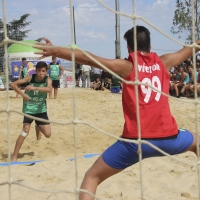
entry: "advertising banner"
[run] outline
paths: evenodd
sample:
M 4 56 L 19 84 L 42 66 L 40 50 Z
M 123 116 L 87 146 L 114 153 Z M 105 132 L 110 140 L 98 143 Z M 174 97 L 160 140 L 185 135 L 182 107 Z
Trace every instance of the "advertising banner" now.
M 12 78 L 13 78 L 17 79 L 19 76 L 20 70 L 20 66 L 21 68 L 22 62 L 20 61 L 13 61 L 12 63 L 11 61 L 11 66 Z M 35 71 L 37 62 L 39 62 L 39 60 L 35 61 L 35 60 L 33 61 L 27 61 L 26 64 L 27 69 L 28 73 L 28 75 L 31 75 L 36 73 Z M 51 63 L 48 61 L 44 61 L 48 64 L 47 65 Z M 56 61 L 59 63 L 60 63 L 60 61 Z
M 68 88 L 72 88 L 73 86 L 73 79 L 72 74 L 67 74 L 66 77 L 66 87 Z

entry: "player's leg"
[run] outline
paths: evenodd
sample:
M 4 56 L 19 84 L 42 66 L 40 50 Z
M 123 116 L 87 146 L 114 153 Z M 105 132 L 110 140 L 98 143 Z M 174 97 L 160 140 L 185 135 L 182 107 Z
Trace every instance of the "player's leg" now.
M 56 99 L 58 94 L 58 88 L 54 88 L 54 99 Z
M 40 140 L 42 136 L 41 127 L 39 125 L 35 125 L 35 127 L 36 137 L 38 141 Z
M 25 117 L 24 116 L 23 127 L 22 131 L 17 140 L 15 145 L 14 152 L 12 156 L 11 161 L 17 161 L 17 157 L 20 149 L 25 139 L 29 133 L 30 129 L 30 126 L 33 120 L 29 118 Z
M 44 125 L 40 125 L 41 131 L 47 139 L 48 138 L 51 136 L 51 129 L 50 124 L 46 124 Z
M 191 133 L 193 137 L 193 141 L 191 145 L 190 146 L 186 151 L 191 151 L 195 153 L 196 155 L 197 153 L 196 148 L 197 138 L 195 133 L 189 132 Z M 200 142 L 200 137 L 198 138 L 199 140 Z
M 58 80 L 54 80 L 54 87 L 53 85 L 54 89 L 54 99 L 56 99 L 58 94 L 58 90 L 60 83 L 60 81 Z
M 46 138 L 49 138 L 51 135 L 51 130 L 50 123 L 46 122 L 37 121 L 36 119 L 35 123 L 36 121 L 35 131 L 36 129 L 36 136 L 37 140 L 40 140 L 41 138 L 41 133 L 43 133 Z M 36 117 L 43 118 L 41 119 L 49 120 L 47 113 L 45 112 L 46 113 L 42 113 L 36 114 Z
M 106 179 L 113 175 L 118 173 L 122 171 L 124 169 L 116 169 L 109 166 L 105 163 L 101 155 L 92 166 L 86 173 L 81 185 L 81 189 L 87 190 L 88 191 L 93 194 L 97 193 L 96 192 L 97 186 Z M 79 196 L 79 200 L 92 200 L 95 199 L 91 196 L 83 192 L 80 192 Z
M 107 149 L 105 151 L 96 161 L 92 166 L 86 173 L 81 185 L 81 189 L 88 190 L 90 193 L 95 194 L 96 192 L 97 186 L 102 182 L 111 176 L 116 174 L 120 172 L 126 168 L 138 162 L 139 160 L 138 154 L 137 151 L 138 149 L 137 144 L 130 143 L 126 142 L 118 141 L 111 146 Z M 82 191 L 79 195 L 79 199 L 82 200 L 92 200 L 95 198 L 93 198 L 89 195 L 83 192 Z
M 95 195 L 97 187 L 103 181 L 111 176 L 120 172 L 127 167 L 126 163 L 132 163 L 131 161 L 129 162 L 130 156 L 130 148 L 127 148 L 128 143 L 120 142 L 122 141 L 117 141 L 111 146 L 107 149 L 105 151 L 95 162 L 92 166 L 86 173 L 81 185 L 81 189 L 87 190 L 91 193 Z M 93 200 L 94 198 L 87 194 L 83 192 L 82 191 L 79 195 L 79 199 L 82 200 Z M 135 150 L 135 153 L 131 151 L 131 156 L 136 158 L 138 160 L 137 152 Z

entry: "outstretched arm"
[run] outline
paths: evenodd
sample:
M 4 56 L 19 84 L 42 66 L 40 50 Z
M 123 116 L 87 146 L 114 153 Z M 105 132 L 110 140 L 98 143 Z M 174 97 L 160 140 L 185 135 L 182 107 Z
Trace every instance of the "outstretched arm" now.
M 161 59 L 167 70 L 170 70 L 171 67 L 176 66 L 182 63 L 189 58 L 192 54 L 192 48 L 190 47 L 185 47 L 180 50 L 174 53 L 167 54 L 160 56 Z M 198 44 L 196 45 L 200 45 L 200 40 L 199 40 L 195 42 Z M 199 48 L 196 48 L 195 51 L 196 52 L 200 50 Z
M 117 74 L 121 74 L 124 77 L 128 76 L 131 72 L 133 67 L 131 62 L 128 61 L 123 59 L 108 59 L 104 58 L 94 55 L 91 53 L 87 52 L 88 54 L 111 70 Z M 51 41 L 45 38 L 43 39 L 46 43 L 47 44 L 39 43 L 36 44 L 41 45 L 41 47 L 35 46 L 33 47 L 43 50 L 42 52 L 37 52 L 34 54 L 38 54 L 42 55 L 41 59 L 42 58 L 49 56 L 54 56 L 65 59 L 71 61 L 72 59 L 72 52 L 70 49 L 57 47 L 53 47 Z M 90 59 L 81 51 L 77 49 L 74 51 L 75 53 L 76 62 L 92 66 L 98 68 L 102 69 L 100 66 Z

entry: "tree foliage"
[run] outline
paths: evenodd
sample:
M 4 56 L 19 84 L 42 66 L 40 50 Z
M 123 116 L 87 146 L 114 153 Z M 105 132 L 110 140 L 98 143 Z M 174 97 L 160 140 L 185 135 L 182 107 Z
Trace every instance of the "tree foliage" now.
M 8 38 L 13 40 L 20 41 L 27 37 L 30 30 L 23 30 L 32 22 L 27 22 L 27 18 L 31 15 L 29 14 L 24 14 L 17 20 L 13 20 L 7 24 L 6 23 L 7 30 L 7 34 Z M 4 53 L 4 46 L 0 46 L 0 71 L 2 70 Z M 4 34 L 3 23 L 2 19 L 0 19 L 0 44 L 4 39 Z M 8 44 L 8 48 L 10 45 L 12 44 Z
M 173 23 L 173 27 L 171 28 L 171 32 L 175 34 L 179 34 L 179 38 L 181 38 L 181 34 L 182 35 L 186 36 L 186 43 L 191 43 L 192 41 L 192 0 L 177 0 L 176 3 L 176 9 L 174 14 Z M 194 0 L 194 18 L 195 30 L 195 34 L 196 38 L 194 39 L 200 38 L 200 0 Z

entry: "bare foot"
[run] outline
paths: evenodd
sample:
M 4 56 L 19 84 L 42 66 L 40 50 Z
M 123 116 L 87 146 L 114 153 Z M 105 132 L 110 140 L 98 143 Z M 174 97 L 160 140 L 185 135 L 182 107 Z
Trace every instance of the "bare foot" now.
M 12 156 L 11 158 L 11 162 L 17 162 L 17 159 Z
M 41 130 L 39 126 L 35 125 L 36 137 L 38 141 L 41 139 L 42 135 Z

